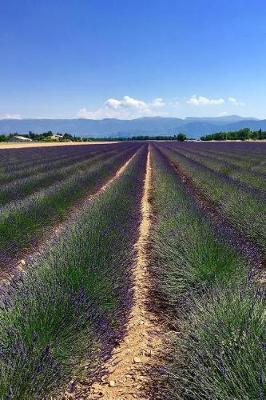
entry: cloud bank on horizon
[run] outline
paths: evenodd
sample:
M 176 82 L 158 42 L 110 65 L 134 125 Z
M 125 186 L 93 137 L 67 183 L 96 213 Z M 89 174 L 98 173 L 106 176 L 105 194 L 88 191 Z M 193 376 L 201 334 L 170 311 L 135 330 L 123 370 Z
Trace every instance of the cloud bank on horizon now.
M 0 114 L 0 119 L 22 119 L 21 115 L 19 114 Z
M 147 116 L 153 116 L 158 115 L 159 111 L 161 116 L 165 113 L 162 109 L 166 107 L 166 103 L 164 102 L 162 98 L 156 98 L 149 102 L 148 103 L 142 100 L 136 99 L 129 96 L 124 96 L 121 100 L 113 98 L 107 99 L 102 106 L 95 110 L 89 110 L 85 107 L 81 109 L 78 113 L 79 118 L 93 119 L 112 118 L 126 119 L 130 119 Z
M 121 98 L 109 98 L 103 102 L 103 104 L 97 108 L 88 108 L 83 106 L 73 118 L 91 119 L 98 120 L 106 118 L 127 119 L 132 119 L 144 117 L 153 117 L 157 116 L 166 117 L 175 117 L 194 116 L 199 110 L 200 117 L 203 110 L 206 114 L 206 116 L 215 112 L 215 116 L 224 116 L 232 114 L 247 105 L 243 102 L 231 96 L 225 98 L 221 97 L 216 97 L 212 98 L 195 94 L 188 98 L 179 100 L 175 98 L 167 100 L 160 97 L 156 97 L 148 101 L 141 99 L 134 98 L 130 96 L 126 95 Z M 0 119 L 24 119 L 20 113 L 8 114 L 0 114 Z
M 137 99 L 129 96 L 125 96 L 120 99 L 112 98 L 107 99 L 101 106 L 95 109 L 90 109 L 84 106 L 77 114 L 77 118 L 92 119 L 114 118 L 121 119 L 131 119 L 143 117 L 152 117 L 156 116 L 169 117 L 176 117 L 185 105 L 190 106 L 191 113 L 193 108 L 211 107 L 216 106 L 217 110 L 217 116 L 230 114 L 224 110 L 219 110 L 219 106 L 227 106 L 244 107 L 245 103 L 231 96 L 224 98 L 210 98 L 203 96 L 198 96 L 195 94 L 189 98 L 181 101 L 173 100 L 165 100 L 161 97 L 157 97 L 148 102 L 141 99 Z

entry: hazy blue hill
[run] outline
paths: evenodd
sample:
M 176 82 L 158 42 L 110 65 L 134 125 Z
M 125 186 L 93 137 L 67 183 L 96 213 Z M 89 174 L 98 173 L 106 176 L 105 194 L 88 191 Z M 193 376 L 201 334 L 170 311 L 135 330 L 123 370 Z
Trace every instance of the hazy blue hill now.
M 253 130 L 260 130 L 258 129 L 266 130 L 266 120 L 244 120 L 234 123 L 225 125 L 227 126 L 227 130 L 236 130 L 244 128 L 249 128 Z
M 184 120 L 187 122 L 196 122 L 200 121 L 201 122 L 205 122 L 210 123 L 216 125 L 221 125 L 228 124 L 241 121 L 245 121 L 249 120 L 254 121 L 258 120 L 255 118 L 249 117 L 251 118 L 244 118 L 237 115 L 228 115 L 230 116 L 225 115 L 227 116 L 213 117 L 188 117 Z
M 190 136 L 195 138 L 205 134 L 213 133 L 222 130 L 237 130 L 241 128 L 247 127 L 251 129 L 262 129 L 266 130 L 266 120 L 259 120 L 251 118 L 247 119 L 232 115 L 234 116 L 229 116 L 213 118 L 197 118 L 191 117 L 183 119 L 177 118 L 151 117 L 141 118 L 130 120 L 106 119 L 100 120 L 78 119 L 6 119 L 0 120 L 0 134 L 17 133 L 21 134 L 30 132 L 39 133 L 50 130 L 54 132 L 62 133 L 66 132 L 80 136 L 90 136 L 98 138 L 103 137 L 115 137 L 113 136 L 128 137 L 138 135 L 171 135 L 176 134 L 182 131 Z

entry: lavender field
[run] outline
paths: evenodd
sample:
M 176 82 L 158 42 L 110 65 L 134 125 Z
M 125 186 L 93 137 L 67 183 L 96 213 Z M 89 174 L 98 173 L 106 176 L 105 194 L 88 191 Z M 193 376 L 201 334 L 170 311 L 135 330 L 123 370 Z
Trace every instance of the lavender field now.
M 226 142 L 129 141 L 119 143 L 0 149 L 0 400 L 54 399 L 175 400 L 257 400 L 266 398 L 265 309 L 266 259 L 266 142 Z

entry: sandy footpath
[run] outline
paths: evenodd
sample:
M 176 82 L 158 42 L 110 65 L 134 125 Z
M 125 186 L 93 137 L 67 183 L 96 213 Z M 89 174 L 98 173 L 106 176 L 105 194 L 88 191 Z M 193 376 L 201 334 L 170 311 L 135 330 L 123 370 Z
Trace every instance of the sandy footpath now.
M 20 142 L 16 143 L 17 142 L 8 143 L 6 142 L 0 143 L 0 150 L 2 149 L 6 149 L 15 148 L 13 149 L 22 148 L 43 147 L 45 147 L 64 146 L 73 145 L 78 145 L 76 146 L 83 145 L 104 144 L 106 144 L 119 143 L 115 141 L 94 141 L 92 142 L 54 142 L 56 143 L 49 142 L 45 143 L 41 142 L 37 142 L 21 143 Z

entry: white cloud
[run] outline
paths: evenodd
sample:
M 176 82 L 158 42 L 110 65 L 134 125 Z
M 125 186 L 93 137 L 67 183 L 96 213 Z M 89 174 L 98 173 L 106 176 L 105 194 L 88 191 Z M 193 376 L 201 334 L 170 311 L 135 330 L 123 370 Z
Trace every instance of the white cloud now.
M 188 104 L 196 106 L 216 105 L 220 105 L 225 103 L 225 100 L 222 98 L 217 98 L 215 99 L 209 98 L 202 96 L 198 96 L 194 95 L 189 99 L 187 100 L 187 104 Z
M 237 106 L 245 106 L 245 103 L 237 100 L 236 98 L 232 97 L 228 97 L 228 101 L 233 104 Z
M 160 110 L 160 115 L 164 114 L 162 110 L 166 105 L 162 98 L 155 98 L 150 102 L 146 102 L 142 100 L 133 98 L 129 96 L 125 96 L 121 99 L 109 98 L 104 102 L 102 106 L 95 110 L 89 110 L 85 107 L 81 109 L 78 113 L 78 117 L 82 118 L 93 119 L 112 118 L 129 119 L 141 117 L 146 116 L 153 116 L 158 115 L 158 111 Z
M 158 97 L 159 98 L 156 98 L 152 101 L 151 106 L 157 108 L 157 107 L 160 108 L 166 106 L 165 101 L 164 103 L 163 99 Z
M 178 98 L 175 98 L 171 99 L 168 103 L 168 105 L 174 108 L 178 107 L 180 104 L 180 102 Z
M 21 115 L 19 114 L 0 114 L 0 119 L 21 119 Z
M 226 99 L 222 98 L 210 98 L 202 96 L 193 95 L 193 96 L 189 98 L 186 102 L 187 104 L 197 106 L 219 105 L 225 104 L 227 102 L 232 104 L 236 106 L 245 106 L 245 103 L 237 100 L 235 97 L 230 96 Z
M 121 103 L 120 101 L 116 99 L 111 98 L 107 100 L 104 104 L 108 107 L 112 109 L 118 109 L 120 107 Z
M 191 113 L 192 105 L 194 109 L 193 112 L 198 112 L 202 114 L 203 109 L 210 111 L 212 106 L 214 111 L 218 111 L 216 107 L 220 106 L 220 111 L 226 111 L 224 107 L 228 107 L 226 110 L 232 113 L 232 107 L 240 106 L 244 106 L 245 104 L 232 96 L 220 97 L 211 97 L 199 96 L 195 94 L 189 98 L 181 100 L 176 97 L 165 100 L 160 97 L 153 98 L 149 101 L 146 101 L 128 96 L 125 96 L 121 98 L 109 98 L 99 107 L 94 109 L 85 107 L 79 110 L 77 115 L 79 118 L 90 119 L 116 118 L 121 119 L 132 119 L 142 117 L 159 116 L 171 116 L 176 117 L 177 113 L 181 116 Z

